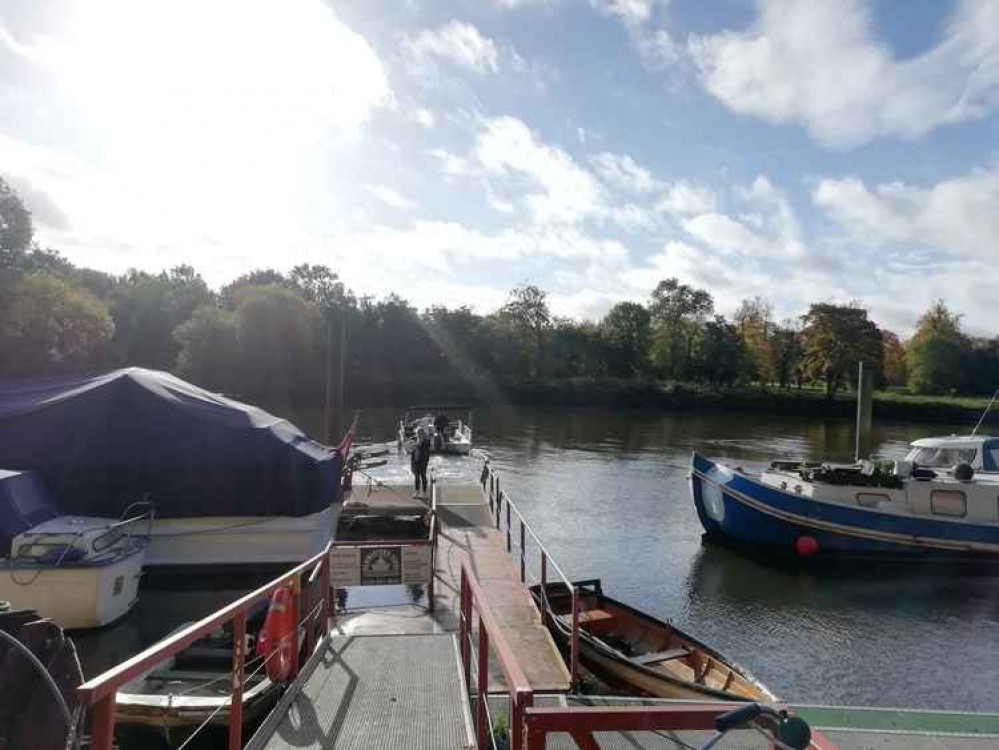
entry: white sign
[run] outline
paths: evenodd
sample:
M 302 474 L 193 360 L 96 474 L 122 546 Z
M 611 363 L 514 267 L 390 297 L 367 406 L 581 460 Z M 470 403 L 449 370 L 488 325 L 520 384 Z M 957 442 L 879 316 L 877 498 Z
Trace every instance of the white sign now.
M 384 546 L 335 546 L 330 553 L 331 584 L 336 588 L 363 585 L 423 584 L 427 582 L 431 573 L 431 549 L 429 545 L 409 546 L 388 545 Z

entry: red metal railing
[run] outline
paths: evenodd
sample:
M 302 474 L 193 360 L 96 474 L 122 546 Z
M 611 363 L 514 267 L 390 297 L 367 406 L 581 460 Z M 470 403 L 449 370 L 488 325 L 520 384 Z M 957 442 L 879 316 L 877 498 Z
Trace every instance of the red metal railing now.
M 515 504 L 501 487 L 500 477 L 489 465 L 488 461 L 484 464 L 481 479 L 484 498 L 488 503 L 495 528 L 506 534 L 506 550 L 512 557 L 514 546 L 518 547 L 520 579 L 524 584 L 538 583 L 541 594 L 541 615 L 546 618 L 551 614 L 548 610 L 547 599 L 549 588 L 554 583 L 549 580 L 549 570 L 553 571 L 560 579 L 571 599 L 571 626 L 568 634 L 569 648 L 570 687 L 574 690 L 578 686 L 579 663 L 579 630 L 580 602 L 577 589 L 553 558 Z M 528 574 L 528 539 L 533 541 L 539 561 L 540 576 L 531 580 Z M 514 514 L 518 529 L 518 541 L 514 541 Z
M 528 750 L 544 750 L 548 733 L 567 732 L 581 750 L 600 750 L 593 735 L 597 732 L 617 731 L 622 732 L 671 730 L 676 731 L 715 730 L 714 720 L 720 715 L 745 704 L 720 702 L 649 706 L 587 706 L 564 708 L 549 708 L 529 707 L 523 713 L 525 745 L 517 746 Z M 836 750 L 836 746 L 821 733 L 813 730 L 811 744 L 817 750 Z
M 479 583 L 470 570 L 467 562 L 463 562 L 461 572 L 459 627 L 459 644 L 465 684 L 471 694 L 472 638 L 474 628 L 473 613 L 478 615 L 476 673 L 476 710 L 475 723 L 478 750 L 486 750 L 492 729 L 488 720 L 489 667 L 490 649 L 496 654 L 498 663 L 506 681 L 510 702 L 510 748 L 521 748 L 524 711 L 533 704 L 533 691 L 484 595 Z
M 242 703 L 244 684 L 247 616 L 252 607 L 284 586 L 291 589 L 295 622 L 303 623 L 301 616 L 303 592 L 309 603 L 306 609 L 306 654 L 310 655 L 328 632 L 333 612 L 330 578 L 330 546 L 325 550 L 233 603 L 174 634 L 80 686 L 76 693 L 81 704 L 91 708 L 91 750 L 112 750 L 115 722 L 115 696 L 121 686 L 189 647 L 195 642 L 229 622 L 233 622 L 233 672 L 228 737 L 228 750 L 239 750 L 242 746 Z M 292 649 L 292 678 L 297 677 L 299 648 Z M 304 590 L 301 578 L 307 574 Z

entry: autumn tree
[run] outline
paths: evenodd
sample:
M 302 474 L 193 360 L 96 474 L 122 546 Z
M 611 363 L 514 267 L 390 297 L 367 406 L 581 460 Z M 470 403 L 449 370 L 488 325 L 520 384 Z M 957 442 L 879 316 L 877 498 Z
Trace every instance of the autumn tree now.
M 919 319 L 916 332 L 908 344 L 906 355 L 909 387 L 917 393 L 938 394 L 958 389 L 962 382 L 961 362 L 963 353 L 969 348 L 968 340 L 961 331 L 960 315 L 952 313 L 942 300 L 938 300 Z
M 774 325 L 771 320 L 772 316 L 772 306 L 770 302 L 759 296 L 742 301 L 734 316 L 734 322 L 744 342 L 753 376 L 761 383 L 765 385 L 776 380 L 773 339 Z
M 774 377 L 780 388 L 789 390 L 792 379 L 797 379 L 800 387 L 800 378 L 796 377 L 800 373 L 801 345 L 801 337 L 794 320 L 787 319 L 774 327 L 771 337 L 772 363 Z
M 854 304 L 842 305 L 820 303 L 811 305 L 808 312 L 802 318 L 801 341 L 802 345 L 801 368 L 806 379 L 825 382 L 827 397 L 831 399 L 843 385 L 849 383 L 855 372 L 858 363 L 864 361 L 880 369 L 882 358 L 882 340 L 880 331 L 874 322 L 869 320 L 867 311 Z
M 886 384 L 892 386 L 905 386 L 908 379 L 908 372 L 906 360 L 906 349 L 896 333 L 882 329 L 883 357 L 883 376 Z
M 696 367 L 699 379 L 715 387 L 732 385 L 740 379 L 747 370 L 747 361 L 750 355 L 744 338 L 736 326 L 728 322 L 719 314 L 712 319 L 705 322 L 699 343 Z

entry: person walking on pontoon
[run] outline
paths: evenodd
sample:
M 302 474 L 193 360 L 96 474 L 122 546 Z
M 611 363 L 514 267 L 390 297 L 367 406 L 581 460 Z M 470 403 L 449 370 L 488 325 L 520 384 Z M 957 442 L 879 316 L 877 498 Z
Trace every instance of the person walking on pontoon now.
M 427 471 L 430 457 L 430 442 L 425 428 L 419 427 L 416 431 L 416 440 L 410 455 L 411 463 L 411 470 L 414 475 L 414 483 L 415 487 L 414 498 L 427 497 L 428 487 Z

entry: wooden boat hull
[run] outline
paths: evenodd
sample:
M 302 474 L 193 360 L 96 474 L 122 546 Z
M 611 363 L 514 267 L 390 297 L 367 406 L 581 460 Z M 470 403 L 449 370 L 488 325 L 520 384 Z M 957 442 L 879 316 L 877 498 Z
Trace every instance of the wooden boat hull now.
M 749 671 L 672 625 L 661 621 L 603 594 L 599 581 L 576 582 L 582 601 L 581 606 L 579 643 L 581 660 L 599 677 L 609 682 L 624 684 L 653 697 L 675 699 L 776 702 L 776 696 Z M 568 649 L 571 620 L 568 596 L 562 594 L 562 607 L 553 606 L 555 613 L 546 618 L 550 630 L 563 649 Z M 612 643 L 627 647 L 628 640 L 637 647 L 641 644 L 671 644 L 670 650 L 649 649 L 640 653 L 626 654 Z M 543 611 L 545 606 L 540 595 L 540 586 L 531 588 Z M 549 605 L 556 598 L 549 595 Z

